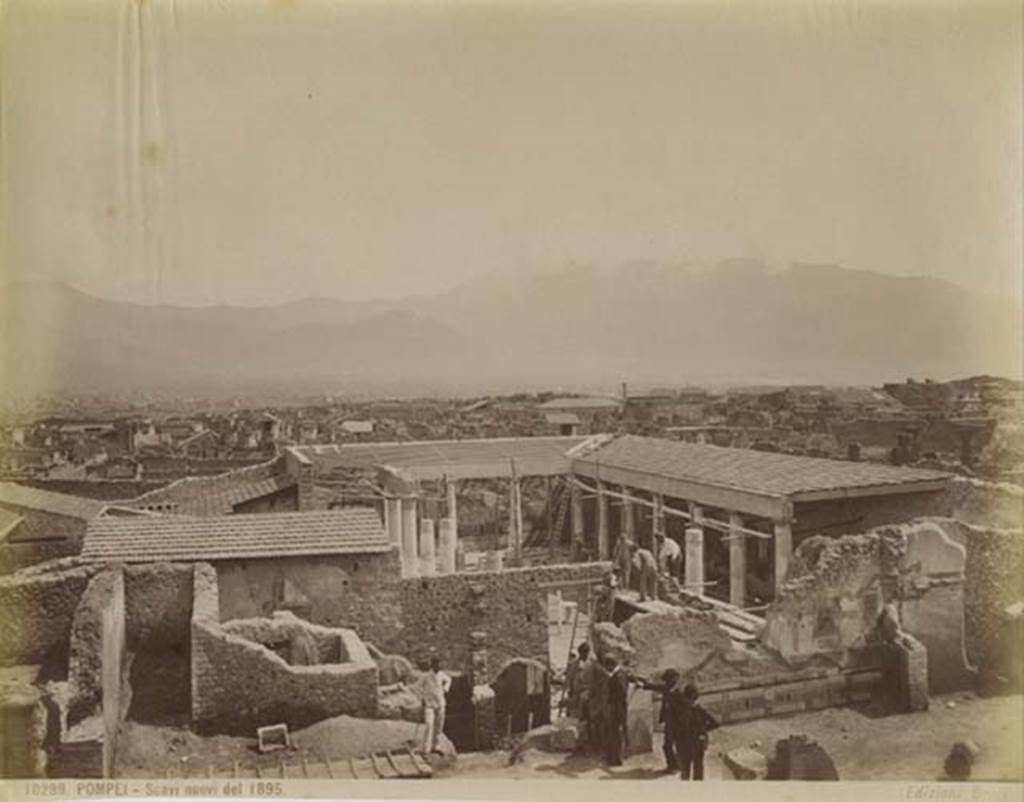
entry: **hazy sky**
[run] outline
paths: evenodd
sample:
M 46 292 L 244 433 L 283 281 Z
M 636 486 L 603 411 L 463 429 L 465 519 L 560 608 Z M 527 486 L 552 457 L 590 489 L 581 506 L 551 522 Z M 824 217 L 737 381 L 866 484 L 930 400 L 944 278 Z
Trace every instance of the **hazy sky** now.
M 1018 298 L 1021 290 L 1021 14 L 1016 3 L 748 3 L 368 3 L 289 0 L 5 0 L 3 12 L 3 264 L 10 276 L 57 278 L 103 296 L 191 303 L 256 303 L 314 295 L 359 298 L 439 291 L 488 272 L 559 269 L 573 262 L 712 262 L 732 256 L 760 257 L 779 267 L 794 261 L 826 261 L 883 272 L 930 275 Z

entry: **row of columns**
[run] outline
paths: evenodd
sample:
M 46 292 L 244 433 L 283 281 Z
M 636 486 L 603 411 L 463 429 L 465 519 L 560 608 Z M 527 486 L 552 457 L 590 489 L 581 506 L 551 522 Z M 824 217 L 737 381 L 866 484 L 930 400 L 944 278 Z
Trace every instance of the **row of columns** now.
M 684 584 L 687 589 L 702 594 L 705 586 L 704 553 L 704 530 L 706 526 L 704 512 L 701 506 L 691 502 L 689 508 L 690 524 L 685 528 L 684 543 Z M 729 590 L 730 603 L 741 608 L 746 605 L 747 539 L 751 536 L 744 531 L 743 516 L 731 510 L 728 514 Z M 792 534 L 791 515 L 773 522 L 774 562 L 775 589 L 777 593 L 787 574 L 792 551 Z M 608 560 L 610 556 L 608 503 L 610 497 L 603 482 L 596 479 L 597 501 L 597 556 L 599 560 Z M 571 496 L 573 559 L 578 557 L 578 545 L 583 542 L 583 495 L 579 487 L 573 486 Z M 655 545 L 666 532 L 663 494 L 652 493 L 653 517 L 652 526 Z M 620 531 L 635 543 L 635 517 L 634 502 L 622 498 L 620 510 Z
M 457 520 L 457 489 L 454 482 L 448 481 L 447 485 L 446 516 L 436 522 L 429 518 L 419 518 L 419 498 L 414 495 L 390 497 L 385 498 L 385 524 L 390 544 L 399 550 L 402 577 L 430 576 L 454 573 L 457 569 L 456 561 L 458 524 Z

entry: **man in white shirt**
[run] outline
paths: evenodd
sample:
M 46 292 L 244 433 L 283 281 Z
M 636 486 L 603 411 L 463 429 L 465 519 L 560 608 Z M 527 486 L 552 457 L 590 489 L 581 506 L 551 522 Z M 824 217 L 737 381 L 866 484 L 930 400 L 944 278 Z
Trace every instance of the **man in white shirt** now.
M 659 553 L 659 563 L 662 572 L 674 577 L 679 575 L 682 563 L 682 550 L 677 541 L 665 535 L 660 536 L 662 541 Z
M 440 669 L 440 661 L 436 657 L 431 659 L 429 670 L 424 672 L 414 685 L 424 704 L 424 721 L 426 728 L 423 751 L 440 753 L 439 739 L 444 728 L 446 709 L 446 698 L 452 683 L 451 677 Z

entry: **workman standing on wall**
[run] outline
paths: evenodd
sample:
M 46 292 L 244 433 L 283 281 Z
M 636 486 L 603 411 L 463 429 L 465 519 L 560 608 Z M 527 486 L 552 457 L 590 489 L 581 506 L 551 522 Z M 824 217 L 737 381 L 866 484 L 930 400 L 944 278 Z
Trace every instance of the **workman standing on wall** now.
M 639 548 L 633 556 L 633 566 L 639 573 L 639 586 L 640 602 L 645 601 L 649 598 L 657 600 L 657 563 L 651 551 L 645 548 Z

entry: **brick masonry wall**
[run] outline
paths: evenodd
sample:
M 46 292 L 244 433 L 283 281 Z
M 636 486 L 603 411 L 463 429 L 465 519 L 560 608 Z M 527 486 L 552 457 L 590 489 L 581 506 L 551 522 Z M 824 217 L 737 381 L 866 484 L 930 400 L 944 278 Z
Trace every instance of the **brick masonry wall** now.
M 308 666 L 291 666 L 263 646 L 228 632 L 219 623 L 216 575 L 210 565 L 198 564 L 194 580 L 195 591 L 192 620 L 192 712 L 195 725 L 202 730 L 252 735 L 257 727 L 273 723 L 286 723 L 291 728 L 298 728 L 327 717 L 345 714 L 372 718 L 377 712 L 378 668 L 365 651 L 361 662 Z M 350 642 L 345 647 L 355 650 Z
M 39 664 L 54 661 L 63 663 L 62 657 L 67 651 L 72 619 L 77 605 L 91 577 L 100 570 L 95 567 L 69 567 L 64 564 L 57 566 L 54 571 L 34 570 L 27 573 L 0 577 L 0 665 Z
M 401 580 L 400 587 L 404 626 L 389 649 L 417 661 L 436 655 L 449 669 L 470 673 L 476 686 L 492 682 L 506 663 L 513 658 L 530 658 L 548 665 L 547 596 L 555 583 L 573 583 L 582 580 L 599 581 L 610 568 L 609 563 L 584 563 L 511 569 L 497 572 L 478 572 Z M 567 584 L 563 596 L 585 599 L 585 585 Z M 486 637 L 478 647 L 474 647 L 472 633 L 483 633 Z M 473 651 L 484 652 L 482 664 L 474 667 Z

